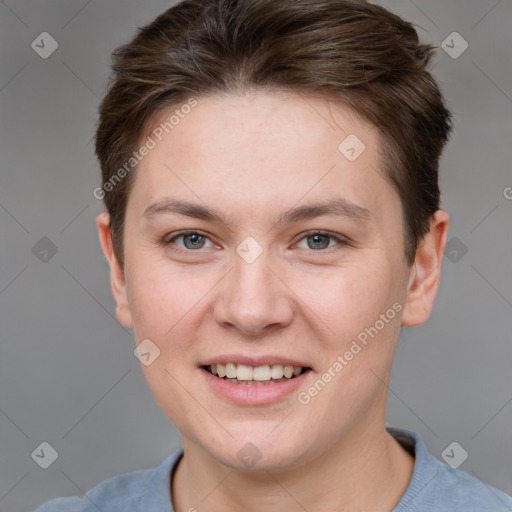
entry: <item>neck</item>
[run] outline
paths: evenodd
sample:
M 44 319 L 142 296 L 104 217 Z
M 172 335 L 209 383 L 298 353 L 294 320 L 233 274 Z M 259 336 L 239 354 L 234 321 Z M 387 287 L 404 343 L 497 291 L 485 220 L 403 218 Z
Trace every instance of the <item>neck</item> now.
M 355 429 L 321 455 L 304 465 L 287 470 L 251 472 L 234 470 L 219 462 L 190 440 L 184 439 L 185 454 L 176 469 L 172 483 L 173 506 L 176 512 L 207 509 L 212 512 L 242 509 L 247 512 L 257 511 L 272 512 L 291 510 L 314 512 L 336 510 L 364 511 L 373 510 L 392 510 L 405 492 L 414 470 L 414 460 L 386 430 L 384 422 L 374 423 L 368 427 Z

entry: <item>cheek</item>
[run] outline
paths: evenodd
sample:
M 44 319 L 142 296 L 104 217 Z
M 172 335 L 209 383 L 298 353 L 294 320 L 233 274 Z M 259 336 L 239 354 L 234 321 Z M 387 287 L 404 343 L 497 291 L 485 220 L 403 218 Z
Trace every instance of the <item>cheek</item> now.
M 376 322 L 382 314 L 386 312 L 399 297 L 399 290 L 393 278 L 393 272 L 389 265 L 378 264 L 361 258 L 361 262 L 349 264 L 343 267 L 336 267 L 332 272 L 313 275 L 303 275 L 297 279 L 293 288 L 297 295 L 307 307 L 304 314 L 309 310 L 308 316 L 317 324 L 324 326 L 327 337 L 338 340 L 338 344 L 342 345 L 354 338 L 357 334 Z
M 140 251 L 129 261 L 127 285 L 129 305 L 134 318 L 135 330 L 138 339 L 142 337 L 152 337 L 166 344 L 176 338 L 200 307 L 201 300 L 206 296 L 213 283 L 208 273 L 203 272 L 199 275 L 195 269 L 190 267 L 171 265 L 165 261 L 144 256 L 144 252 Z
M 340 436 L 340 429 L 349 429 L 357 419 L 367 415 L 377 402 L 384 399 L 386 389 L 383 383 L 391 366 L 400 326 L 400 316 L 399 287 L 395 284 L 392 267 L 366 264 L 349 268 L 338 269 L 320 284 L 315 278 L 309 278 L 308 286 L 304 283 L 303 293 L 309 288 L 309 298 L 303 301 L 321 320 L 314 315 L 308 315 L 327 334 L 318 337 L 317 341 L 327 356 L 317 378 L 328 381 L 324 386 L 313 382 L 313 387 L 302 390 L 311 400 L 310 411 L 314 410 L 317 420 L 312 428 L 318 430 L 317 436 L 328 439 Z M 329 330 L 322 328 L 325 323 Z
M 160 407 L 181 432 L 188 432 L 189 423 L 203 424 L 202 410 L 188 392 L 184 392 L 188 385 L 191 363 L 197 341 L 197 317 L 205 312 L 201 310 L 202 300 L 213 285 L 206 277 L 200 279 L 188 268 L 172 267 L 168 264 L 144 257 L 143 250 L 127 261 L 127 272 L 128 298 L 134 321 L 135 337 L 138 343 L 149 338 L 159 349 L 159 355 L 149 366 L 140 364 L 147 383 Z

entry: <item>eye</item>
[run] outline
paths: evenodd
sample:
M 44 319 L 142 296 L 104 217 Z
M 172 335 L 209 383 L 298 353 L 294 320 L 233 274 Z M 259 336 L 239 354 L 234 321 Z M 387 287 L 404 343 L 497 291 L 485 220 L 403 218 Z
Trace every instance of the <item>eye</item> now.
M 183 231 L 167 237 L 162 242 L 165 247 L 174 245 L 176 250 L 187 252 L 195 252 L 200 249 L 208 248 L 206 244 L 208 240 L 211 248 L 214 246 L 209 237 L 197 231 Z M 305 234 L 299 242 L 306 241 L 308 247 L 297 245 L 301 248 L 311 249 L 316 252 L 331 252 L 324 249 L 332 249 L 338 246 L 346 246 L 350 243 L 340 237 L 328 232 L 318 231 L 310 231 Z M 181 239 L 182 244 L 176 242 Z
M 317 251 L 319 250 L 330 249 L 333 247 L 330 243 L 334 241 L 338 242 L 334 246 L 339 245 L 343 246 L 348 245 L 348 242 L 339 237 L 332 234 L 328 232 L 318 231 L 313 231 L 307 233 L 301 240 L 307 240 L 307 248 L 312 249 Z
M 210 239 L 206 236 L 196 231 L 187 231 L 176 234 L 170 238 L 164 239 L 163 244 L 167 246 L 174 244 L 177 239 L 183 239 L 183 246 L 176 244 L 179 249 L 184 250 L 188 250 L 203 249 L 205 246 L 205 241 Z

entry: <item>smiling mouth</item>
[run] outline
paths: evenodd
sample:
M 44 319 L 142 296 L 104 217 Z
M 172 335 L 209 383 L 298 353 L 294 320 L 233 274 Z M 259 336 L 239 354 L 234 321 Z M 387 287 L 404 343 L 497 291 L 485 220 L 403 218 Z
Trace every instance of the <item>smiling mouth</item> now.
M 242 364 L 228 363 L 224 364 L 216 364 L 203 366 L 204 369 L 216 377 L 234 384 L 254 386 L 270 385 L 288 381 L 293 379 L 311 370 L 309 367 L 285 366 L 277 364 L 254 367 Z

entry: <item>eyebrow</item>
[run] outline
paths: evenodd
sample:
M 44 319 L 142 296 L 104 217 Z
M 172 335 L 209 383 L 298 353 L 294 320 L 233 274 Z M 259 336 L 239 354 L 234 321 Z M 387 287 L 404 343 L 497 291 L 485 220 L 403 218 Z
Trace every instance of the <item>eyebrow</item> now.
M 282 213 L 274 224 L 274 226 L 289 223 L 312 219 L 322 216 L 337 216 L 346 217 L 353 220 L 366 222 L 372 219 L 370 211 L 343 198 L 335 198 L 324 202 L 301 206 L 290 209 Z M 146 208 L 143 215 L 144 218 L 149 219 L 157 215 L 168 214 L 178 214 L 198 219 L 209 221 L 216 221 L 223 224 L 229 224 L 229 219 L 220 212 L 214 210 L 204 205 L 181 200 L 167 198 L 159 202 L 153 204 Z

